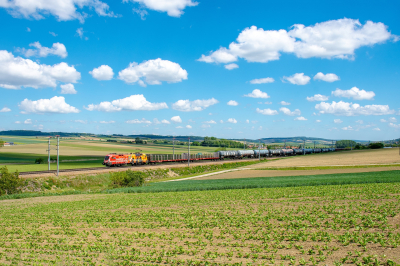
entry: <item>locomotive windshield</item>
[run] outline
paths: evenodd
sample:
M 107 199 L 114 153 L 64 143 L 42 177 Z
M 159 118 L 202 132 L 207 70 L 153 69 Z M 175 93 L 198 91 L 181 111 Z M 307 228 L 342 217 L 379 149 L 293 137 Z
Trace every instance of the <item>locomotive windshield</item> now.
M 109 156 L 105 156 L 105 159 L 103 160 L 107 161 L 109 158 Z

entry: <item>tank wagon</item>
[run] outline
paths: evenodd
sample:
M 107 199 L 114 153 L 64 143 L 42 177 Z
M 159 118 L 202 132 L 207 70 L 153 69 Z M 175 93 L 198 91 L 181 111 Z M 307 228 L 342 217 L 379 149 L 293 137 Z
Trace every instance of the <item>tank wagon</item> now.
M 126 154 L 116 153 L 111 153 L 104 157 L 103 165 L 110 167 L 115 166 L 121 166 L 131 164 L 132 166 L 136 165 L 151 164 L 173 162 L 187 162 L 189 159 L 191 162 L 196 161 L 207 160 L 212 161 L 228 159 L 259 158 L 258 157 L 286 156 L 290 156 L 308 154 L 326 152 L 333 152 L 337 150 L 334 148 L 324 148 L 320 149 L 283 149 L 257 150 L 244 150 L 222 151 L 211 153 L 206 153 L 190 154 L 190 159 L 188 153 L 178 154 L 180 155 L 166 154 L 155 154 L 133 153 Z

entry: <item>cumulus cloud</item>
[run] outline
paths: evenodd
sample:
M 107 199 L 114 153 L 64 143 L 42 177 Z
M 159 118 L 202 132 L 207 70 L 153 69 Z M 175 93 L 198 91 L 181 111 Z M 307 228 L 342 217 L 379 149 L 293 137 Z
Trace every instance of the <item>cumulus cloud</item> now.
M 362 120 L 361 120 L 354 121 L 358 124 L 363 124 L 365 122 Z
M 297 117 L 293 120 L 298 121 L 307 121 L 307 119 L 301 116 L 302 117 Z
M 334 119 L 334 123 L 338 124 L 344 122 L 340 119 Z
M 48 33 L 54 37 L 58 36 L 59 35 L 53 32 L 50 32 Z
M 237 120 L 233 118 L 230 118 L 226 121 L 229 123 L 231 123 L 236 124 L 237 122 Z
M 320 123 L 321 121 L 322 120 L 317 120 L 314 122 Z
M 223 67 L 227 68 L 225 69 L 232 70 L 240 67 L 236 64 L 234 63 L 230 63 L 232 64 L 228 64 Z
M 336 74 L 330 73 L 324 74 L 321 72 L 320 72 L 316 74 L 313 79 L 316 80 L 320 80 L 328 82 L 332 82 L 340 80 L 340 79 Z
M 196 100 L 192 101 L 186 100 L 179 100 L 172 105 L 172 108 L 175 110 L 187 112 L 192 111 L 201 111 L 207 108 L 208 107 L 218 103 L 218 100 L 211 98 L 212 99 L 204 100 Z
M 193 127 L 190 125 L 186 125 L 186 128 L 191 129 Z
M 112 121 L 101 121 L 98 123 L 103 124 L 113 124 L 116 122 L 114 121 L 110 120 Z
M 265 109 L 261 109 L 257 108 L 256 111 L 258 113 L 265 115 L 277 115 L 278 113 L 278 111 L 270 109 L 270 108 Z
M 87 110 L 92 111 L 96 110 L 99 111 L 109 112 L 122 111 L 122 110 L 127 111 L 134 111 L 143 110 L 147 111 L 164 109 L 169 108 L 165 102 L 159 103 L 152 103 L 146 100 L 146 98 L 141 94 L 136 95 L 132 95 L 128 97 L 121 99 L 114 100 L 110 102 L 105 101 L 98 104 L 91 104 L 87 107 L 83 107 Z
M 43 64 L 39 64 L 29 59 L 24 59 L 20 57 L 14 57 L 14 55 L 4 50 L 0 50 L 0 87 L 8 89 L 18 89 L 21 87 L 31 87 L 35 88 L 46 87 L 57 87 L 57 81 L 72 83 L 76 83 L 81 78 L 81 74 L 73 67 L 63 62 L 52 66 Z
M 258 84 L 273 83 L 275 80 L 272 78 L 268 77 L 266 78 L 254 79 L 249 82 L 252 84 Z
M 54 55 L 59 56 L 62 58 L 66 58 L 68 54 L 66 48 L 64 44 L 58 42 L 53 44 L 51 48 L 45 47 L 43 47 L 39 42 L 35 42 L 28 45 L 37 49 L 32 49 L 18 48 L 17 51 L 22 53 L 23 54 L 27 57 L 35 56 L 42 57 L 46 57 L 49 55 Z
M 209 128 L 212 127 L 208 124 L 204 124 L 200 127 L 203 128 Z
M 353 127 L 349 126 L 345 127 L 343 127 L 342 130 L 353 130 Z
M 339 97 L 352 98 L 355 100 L 371 100 L 374 98 L 375 94 L 373 91 L 369 91 L 361 90 L 356 87 L 354 87 L 349 90 L 344 90 L 336 89 L 336 90 L 332 92 L 332 95 Z
M 299 58 L 309 58 L 313 57 L 330 59 L 334 58 L 347 59 L 353 59 L 355 50 L 363 46 L 369 46 L 390 40 L 397 41 L 398 37 L 392 34 L 387 30 L 387 26 L 380 22 L 376 23 L 368 21 L 363 25 L 357 20 L 344 18 L 336 20 L 327 21 L 310 26 L 305 26 L 301 24 L 296 24 L 292 26 L 290 31 L 282 30 L 265 30 L 254 26 L 245 29 L 240 33 L 235 42 L 230 43 L 229 48 L 222 47 L 216 51 L 211 51 L 207 56 L 203 54 L 199 60 L 209 63 L 230 63 L 242 58 L 249 62 L 266 62 L 279 59 L 282 52 L 295 54 Z
M 380 122 L 385 123 L 388 121 L 384 119 L 380 119 Z
M 173 0 L 175 1 L 167 0 L 156 0 L 158 1 L 150 0 L 123 0 L 123 2 L 129 2 L 138 3 L 143 7 L 160 12 L 167 12 L 168 15 L 174 17 L 179 17 L 184 13 L 183 11 L 186 7 L 197 6 L 198 4 L 197 2 L 190 0 Z
M 81 9 L 87 7 L 94 10 L 100 16 L 116 17 L 113 12 L 108 12 L 109 6 L 105 3 L 99 0 L 46 0 L 30 1 L 8 0 L 0 1 L 0 7 L 6 8 L 9 13 L 14 17 L 20 17 L 39 20 L 50 14 L 56 17 L 58 21 L 65 21 L 78 19 L 82 24 L 88 15 L 83 12 L 77 12 L 77 8 Z
M 374 131 L 381 131 L 380 128 L 373 128 Z
M 164 119 L 160 122 L 163 124 L 170 124 L 170 122 L 168 120 Z
M 61 89 L 61 94 L 75 94 L 78 92 L 75 89 L 73 84 L 69 83 L 68 84 L 60 85 Z
M 171 118 L 171 121 L 175 123 L 182 123 L 182 118 L 181 120 L 180 116 L 175 116 Z
M 233 100 L 231 100 L 226 104 L 232 106 L 237 106 L 238 104 L 239 103 Z
M 397 119 L 395 117 L 391 117 L 387 120 L 390 122 L 397 122 Z
M 393 128 L 399 129 L 400 128 L 400 124 L 389 123 L 389 126 Z
M 143 63 L 137 64 L 136 62 L 130 63 L 128 67 L 123 70 L 119 72 L 118 79 L 122 80 L 129 84 L 136 83 L 142 86 L 146 86 L 146 84 L 153 85 L 157 85 L 162 84 L 163 81 L 170 83 L 175 83 L 180 82 L 187 79 L 188 74 L 186 70 L 182 69 L 180 65 L 171 61 L 159 59 L 144 61 Z
M 291 103 L 283 101 L 281 101 L 280 104 L 283 105 L 290 105 Z
M 27 99 L 24 99 L 19 105 L 19 109 L 20 109 L 22 113 L 60 113 L 64 114 L 71 113 L 79 113 L 80 111 L 76 108 L 66 103 L 64 97 L 60 97 L 56 96 L 49 99 L 40 99 L 36 101 L 32 101 Z
M 315 109 L 318 110 L 322 114 L 330 114 L 346 116 L 367 115 L 382 115 L 393 114 L 395 110 L 390 110 L 389 105 L 370 105 L 362 106 L 358 104 L 355 104 L 341 101 L 337 102 L 333 101 L 332 103 L 323 102 L 316 104 Z
M 110 80 L 113 78 L 114 74 L 113 70 L 110 66 L 106 65 L 101 65 L 100 67 L 96 68 L 89 72 L 92 76 L 94 78 L 98 80 Z
M 87 121 L 85 120 L 75 120 L 76 123 L 87 124 Z
M 5 107 L 1 109 L 0 112 L 0 113 L 5 112 L 9 112 L 12 110 L 9 108 Z
M 32 120 L 30 119 L 26 119 L 24 122 L 24 124 L 32 124 Z
M 306 97 L 307 101 L 326 101 L 330 98 L 327 96 L 319 94 L 315 94 L 315 95 L 311 97 L 307 97 L 307 99 Z
M 286 115 L 293 116 L 298 115 L 296 116 L 301 115 L 301 111 L 298 109 L 293 110 L 295 111 L 289 111 L 291 110 L 285 107 L 281 107 L 279 110 Z
M 297 73 L 289 77 L 284 76 L 283 79 L 284 80 L 286 80 L 292 84 L 299 85 L 304 85 L 308 84 L 311 78 L 309 76 L 305 76 L 304 73 Z
M 131 124 L 151 124 L 152 122 L 148 120 L 147 120 L 144 118 L 140 119 L 142 120 L 135 119 L 126 121 L 126 123 Z
M 270 98 L 270 96 L 265 92 L 260 91 L 262 90 L 256 89 L 251 92 L 251 93 L 244 95 L 245 97 L 258 98 Z
M 205 123 L 210 124 L 217 124 L 216 121 L 212 120 L 208 121 L 203 122 Z
M 21 122 L 20 121 L 16 121 L 13 123 L 17 124 L 21 124 Z

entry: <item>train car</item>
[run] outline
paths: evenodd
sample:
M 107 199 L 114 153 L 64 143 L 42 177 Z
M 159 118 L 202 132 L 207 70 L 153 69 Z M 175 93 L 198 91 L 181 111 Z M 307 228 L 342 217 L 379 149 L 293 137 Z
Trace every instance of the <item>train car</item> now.
M 322 152 L 329 152 L 329 149 L 327 148 L 322 148 Z
M 303 149 L 294 149 L 294 155 L 302 155 L 303 153 Z
M 254 151 L 252 150 L 240 150 L 236 151 L 238 152 L 238 158 L 254 158 Z
M 102 164 L 110 167 L 113 166 L 120 166 L 128 164 L 130 164 L 132 160 L 132 154 L 120 154 L 113 153 L 106 155 Z
M 225 158 L 238 158 L 238 151 L 219 151 L 219 156 L 221 160 Z
M 254 155 L 257 159 L 260 155 L 260 157 L 269 157 L 270 155 L 270 154 L 269 150 L 254 150 Z
M 304 153 L 307 154 L 312 154 L 313 153 L 313 149 L 304 149 Z
M 292 149 L 282 149 L 283 156 L 290 156 L 294 154 L 294 150 Z
M 147 155 L 142 153 L 137 153 L 132 155 L 131 163 L 132 167 L 134 165 L 142 165 L 147 164 L 149 163 L 149 159 Z
M 282 150 L 280 149 L 271 149 L 270 152 L 271 156 L 281 156 L 282 154 Z

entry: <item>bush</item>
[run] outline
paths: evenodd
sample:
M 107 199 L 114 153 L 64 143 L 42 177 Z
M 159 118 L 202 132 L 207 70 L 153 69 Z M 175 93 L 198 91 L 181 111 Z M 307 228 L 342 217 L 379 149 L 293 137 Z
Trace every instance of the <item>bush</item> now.
M 370 149 L 379 149 L 384 147 L 384 144 L 382 143 L 370 143 L 369 146 Z
M 22 184 L 22 180 L 19 178 L 19 174 L 17 170 L 14 174 L 8 172 L 8 168 L 7 167 L 3 167 L 2 169 L 1 167 L 0 186 L 0 197 L 1 195 L 10 194 L 14 194 L 19 192 L 20 190 L 19 188 Z
M 143 172 L 139 171 L 126 170 L 128 171 L 122 172 L 118 172 L 112 173 L 111 172 L 110 177 L 112 184 L 110 184 L 114 187 L 138 187 L 143 185 L 146 177 L 149 175 Z
M 41 158 L 37 158 L 35 161 L 36 164 L 40 164 L 43 163 L 44 160 Z

